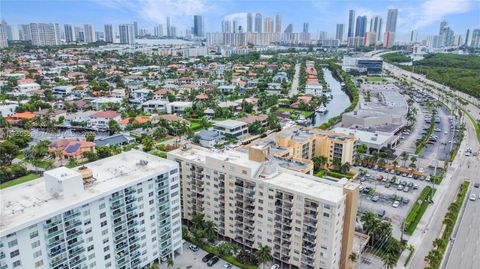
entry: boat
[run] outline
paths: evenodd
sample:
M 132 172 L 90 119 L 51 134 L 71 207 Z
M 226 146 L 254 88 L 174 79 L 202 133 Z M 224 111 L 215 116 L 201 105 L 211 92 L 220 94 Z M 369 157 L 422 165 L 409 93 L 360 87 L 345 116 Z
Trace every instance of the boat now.
M 328 110 L 324 105 L 319 105 L 321 106 L 317 107 L 316 112 L 321 114 L 325 114 Z

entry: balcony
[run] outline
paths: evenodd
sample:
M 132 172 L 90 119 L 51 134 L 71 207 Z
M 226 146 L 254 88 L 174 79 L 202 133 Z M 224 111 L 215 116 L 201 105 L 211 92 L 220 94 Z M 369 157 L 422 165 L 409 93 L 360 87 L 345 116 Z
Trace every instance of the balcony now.
M 64 221 L 67 221 L 76 217 L 80 215 L 80 213 L 78 210 L 77 212 L 66 214 L 64 214 Z
M 58 231 L 49 232 L 46 237 L 47 237 L 47 239 L 53 238 L 54 237 L 63 233 L 63 230 L 56 230 Z
M 44 225 L 44 228 L 47 229 L 51 228 L 58 225 L 62 223 L 62 220 L 56 220 L 58 221 L 53 221 L 49 223 L 46 222 Z
M 72 260 L 70 260 L 70 267 L 73 267 L 85 261 L 86 259 L 86 258 L 84 255 L 83 257 L 74 259 Z

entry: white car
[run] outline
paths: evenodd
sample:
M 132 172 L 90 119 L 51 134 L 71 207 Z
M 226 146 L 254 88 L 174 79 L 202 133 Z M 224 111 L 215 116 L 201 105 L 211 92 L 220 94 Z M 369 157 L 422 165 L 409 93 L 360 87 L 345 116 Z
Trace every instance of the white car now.
M 476 199 L 476 195 L 475 194 L 471 194 L 469 198 L 471 202 L 472 201 L 475 201 Z
M 278 269 L 281 267 L 277 264 L 275 264 L 271 266 L 270 269 Z
M 400 202 L 398 201 L 394 201 L 394 204 L 393 202 L 392 207 L 397 208 L 400 204 Z

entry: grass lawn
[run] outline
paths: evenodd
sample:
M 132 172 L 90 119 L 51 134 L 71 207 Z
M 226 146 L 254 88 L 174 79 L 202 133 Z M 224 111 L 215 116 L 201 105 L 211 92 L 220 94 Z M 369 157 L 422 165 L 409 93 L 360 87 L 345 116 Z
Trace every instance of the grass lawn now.
M 22 177 L 0 184 L 0 189 L 4 189 L 15 185 L 30 181 L 36 179 L 40 177 L 38 174 L 32 173 Z
M 16 158 L 24 160 L 22 159 L 25 159 L 25 155 L 23 153 L 19 153 L 16 157 Z
M 380 82 L 385 81 L 385 79 L 381 77 L 367 77 L 367 81 L 370 82 Z
M 298 113 L 303 114 L 306 118 L 311 116 L 314 112 L 312 111 L 304 111 L 296 109 L 290 108 L 280 108 L 277 110 L 281 111 L 293 113 Z

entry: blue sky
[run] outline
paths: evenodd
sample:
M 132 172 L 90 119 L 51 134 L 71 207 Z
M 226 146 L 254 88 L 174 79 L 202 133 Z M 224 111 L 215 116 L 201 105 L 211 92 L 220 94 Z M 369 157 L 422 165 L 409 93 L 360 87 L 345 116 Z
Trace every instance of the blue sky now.
M 420 36 L 438 33 L 439 21 L 445 18 L 456 33 L 464 34 L 467 28 L 480 28 L 480 0 L 329 0 L 0 0 L 0 17 L 11 24 L 15 24 L 31 22 L 53 22 L 78 24 L 93 23 L 100 31 L 105 23 L 117 24 L 138 21 L 140 27 L 153 28 L 154 24 L 165 23 L 166 16 L 171 16 L 173 24 L 177 25 L 180 29 L 185 29 L 193 23 L 192 15 L 200 14 L 205 16 L 206 26 L 207 31 L 220 31 L 220 21 L 225 18 L 242 18 L 245 12 L 261 12 L 265 16 L 274 17 L 277 12 L 282 13 L 283 28 L 289 23 L 293 23 L 295 31 L 300 31 L 303 22 L 310 22 L 310 32 L 326 31 L 333 35 L 336 23 L 346 23 L 349 9 L 355 9 L 358 15 L 381 15 L 385 21 L 388 8 L 399 8 L 399 14 L 397 31 L 400 38 L 406 38 L 410 30 L 417 29 Z

